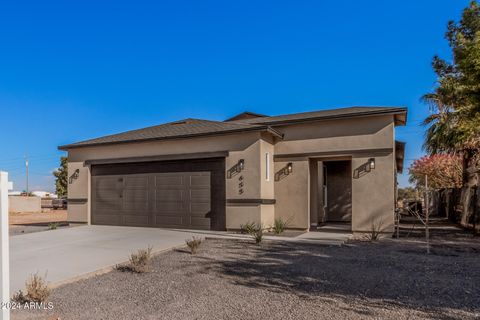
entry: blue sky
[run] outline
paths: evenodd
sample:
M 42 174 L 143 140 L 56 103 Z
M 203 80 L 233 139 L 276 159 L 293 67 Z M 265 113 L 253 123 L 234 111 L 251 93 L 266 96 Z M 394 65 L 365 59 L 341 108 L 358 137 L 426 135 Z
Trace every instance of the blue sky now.
M 420 96 L 433 88 L 435 79 L 430 63 L 434 53 L 449 58 L 449 50 L 444 35 L 448 20 L 457 19 L 469 1 L 452 0 L 356 1 L 178 1 L 80 1 L 16 1 L 0 3 L 0 119 L 2 131 L 0 142 L 0 169 L 10 171 L 16 190 L 25 189 L 24 156 L 28 154 L 30 161 L 30 189 L 54 190 L 54 180 L 51 173 L 63 153 L 57 150 L 58 145 L 187 117 L 222 120 L 244 110 L 273 115 L 357 105 L 382 105 L 409 106 L 409 126 L 397 129 L 397 138 L 407 142 L 407 168 L 412 159 L 422 156 L 423 128 L 418 125 L 428 113 L 428 108 L 419 102 Z M 399 179 L 402 186 L 408 182 L 405 175 Z

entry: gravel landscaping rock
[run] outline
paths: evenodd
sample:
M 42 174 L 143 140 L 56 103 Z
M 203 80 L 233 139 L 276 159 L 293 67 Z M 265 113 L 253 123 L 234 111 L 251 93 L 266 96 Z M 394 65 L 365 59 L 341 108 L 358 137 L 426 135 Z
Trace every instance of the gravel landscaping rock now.
M 203 243 L 197 255 L 191 255 L 186 248 L 168 252 L 155 256 L 151 273 L 139 274 L 115 271 L 54 289 L 51 298 L 55 309 L 47 311 L 15 310 L 12 314 L 13 319 L 156 319 L 395 319 L 474 319 L 480 317 L 480 247 L 478 238 L 452 241 L 437 241 L 433 243 L 432 254 L 426 256 L 423 242 L 416 240 L 387 240 L 374 243 L 364 242 L 351 242 L 341 248 L 286 242 L 265 242 L 258 246 L 249 241 L 209 239 Z

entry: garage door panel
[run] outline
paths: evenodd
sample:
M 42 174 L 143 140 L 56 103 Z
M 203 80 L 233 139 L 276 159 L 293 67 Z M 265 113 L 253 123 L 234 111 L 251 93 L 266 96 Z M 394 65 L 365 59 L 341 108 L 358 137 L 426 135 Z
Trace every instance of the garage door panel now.
M 180 202 L 185 200 L 185 195 L 184 190 L 170 190 L 167 189 L 163 190 L 156 190 L 155 193 L 156 201 L 159 202 Z
M 199 229 L 209 229 L 210 227 L 210 219 L 206 218 L 203 218 L 191 217 L 191 225 L 194 226 Z
M 123 218 L 123 223 L 124 225 L 133 226 L 147 226 L 151 223 L 149 223 L 150 217 L 147 215 L 124 215 Z
M 124 181 L 124 188 L 129 189 L 136 189 L 145 190 L 148 188 L 148 184 L 149 178 L 148 180 L 148 175 L 144 175 L 140 176 L 125 176 Z
M 193 201 L 210 202 L 210 198 L 211 194 L 210 189 L 193 189 L 191 190 L 190 191 L 190 197 L 192 200 Z
M 93 217 L 92 222 L 95 224 L 115 225 L 123 225 L 122 220 L 122 216 L 117 214 L 113 215 L 114 214 L 97 214 Z
M 165 227 L 172 226 L 177 226 L 179 227 L 183 225 L 182 221 L 183 221 L 182 217 L 180 216 L 174 216 L 170 215 L 164 216 L 156 215 L 155 218 L 155 223 L 157 227 L 167 226 Z
M 190 181 L 190 185 L 193 187 L 205 187 L 209 188 L 210 186 L 210 175 L 203 175 L 201 176 L 191 176 Z
M 184 185 L 184 179 L 183 175 L 178 174 L 174 174 L 164 173 L 166 174 L 162 174 L 155 176 L 155 184 L 157 188 L 167 187 L 169 188 L 176 187 L 180 187 Z
M 185 212 L 187 212 L 187 205 L 183 202 L 166 202 L 168 203 L 162 202 L 157 202 L 156 205 L 155 213 L 157 213 L 163 215 L 177 214 L 178 215 L 184 215 Z
M 102 177 L 100 178 L 95 180 L 95 186 L 97 190 L 102 189 L 100 190 L 109 189 L 117 189 L 122 188 L 123 182 L 120 177 Z
M 125 212 L 136 212 L 138 211 L 143 212 L 147 212 L 149 208 L 148 207 L 148 203 L 146 202 L 142 202 L 136 201 L 126 202 L 125 200 L 123 208 Z
M 113 211 L 117 212 L 122 209 L 122 204 L 119 200 L 119 197 L 116 193 L 115 196 L 106 196 L 102 194 L 95 196 L 94 199 L 94 203 L 93 207 L 95 210 L 106 211 Z
M 191 160 L 166 163 L 140 164 L 131 163 L 127 164 L 97 165 L 92 166 L 92 223 L 103 224 L 160 227 L 190 228 L 195 229 L 209 229 L 214 225 L 216 229 L 224 230 L 222 226 L 224 216 L 219 216 L 219 220 L 211 221 L 217 211 L 224 215 L 224 176 L 225 170 L 224 159 L 213 159 L 206 161 Z M 212 206 L 212 199 L 217 202 Z M 215 199 L 211 196 L 215 191 Z M 152 168 L 159 168 L 156 172 Z
M 210 204 L 208 203 L 192 203 L 190 206 L 190 210 L 191 214 L 208 214 L 210 211 Z

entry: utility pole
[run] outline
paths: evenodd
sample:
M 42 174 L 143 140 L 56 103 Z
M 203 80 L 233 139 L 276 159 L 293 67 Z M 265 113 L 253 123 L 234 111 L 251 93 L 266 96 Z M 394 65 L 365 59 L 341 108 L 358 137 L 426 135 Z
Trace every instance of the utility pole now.
M 26 174 L 26 191 L 28 197 L 29 194 L 29 165 L 28 156 L 25 157 Z
M 425 202 L 426 216 L 425 223 L 427 250 L 427 254 L 430 254 L 429 232 L 429 206 L 428 187 L 428 177 L 429 176 L 425 175 Z

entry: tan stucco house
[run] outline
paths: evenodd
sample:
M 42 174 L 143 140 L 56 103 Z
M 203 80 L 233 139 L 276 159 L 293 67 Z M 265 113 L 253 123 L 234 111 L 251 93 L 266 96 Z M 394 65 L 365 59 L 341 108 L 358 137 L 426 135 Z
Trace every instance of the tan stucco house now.
M 237 229 L 246 222 L 257 222 L 269 227 L 277 217 L 286 221 L 289 228 L 310 230 L 329 222 L 343 222 L 351 226 L 352 231 L 369 232 L 374 224 L 382 224 L 383 231 L 392 232 L 394 221 L 396 175 L 403 167 L 404 144 L 395 140 L 395 127 L 406 123 L 407 109 L 400 107 L 352 107 L 347 108 L 274 116 L 267 116 L 245 112 L 224 121 L 188 119 L 62 146 L 58 149 L 68 151 L 68 202 L 68 220 L 74 222 L 108 225 L 184 228 L 222 230 Z

